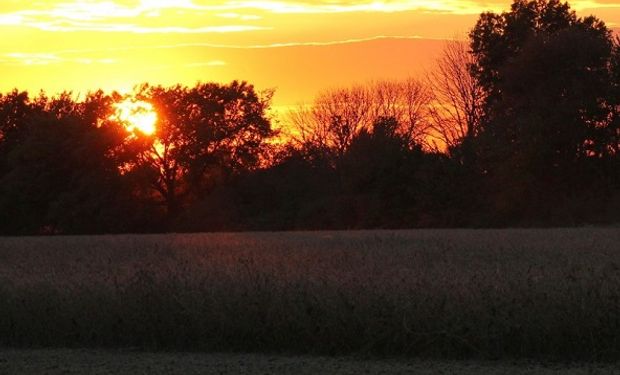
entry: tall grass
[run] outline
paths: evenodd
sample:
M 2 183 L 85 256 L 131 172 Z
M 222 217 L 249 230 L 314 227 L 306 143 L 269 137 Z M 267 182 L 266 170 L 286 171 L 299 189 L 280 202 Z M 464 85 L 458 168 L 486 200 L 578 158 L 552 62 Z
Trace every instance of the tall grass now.
M 16 238 L 0 238 L 0 346 L 100 346 L 184 350 L 231 350 L 334 354 L 355 353 L 460 358 L 614 359 L 620 355 L 620 229 L 569 229 L 565 230 L 447 230 L 279 233 Z

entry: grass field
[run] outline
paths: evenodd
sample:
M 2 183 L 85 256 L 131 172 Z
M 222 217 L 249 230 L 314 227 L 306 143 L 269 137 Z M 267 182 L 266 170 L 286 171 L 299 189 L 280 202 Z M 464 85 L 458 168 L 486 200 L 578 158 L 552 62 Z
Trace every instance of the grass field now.
M 346 354 L 463 359 L 525 358 L 559 360 L 614 360 L 620 358 L 620 229 L 560 229 L 556 230 L 445 230 L 277 233 L 14 238 L 0 238 L 0 347 L 134 347 L 151 350 L 236 351 L 271 353 Z

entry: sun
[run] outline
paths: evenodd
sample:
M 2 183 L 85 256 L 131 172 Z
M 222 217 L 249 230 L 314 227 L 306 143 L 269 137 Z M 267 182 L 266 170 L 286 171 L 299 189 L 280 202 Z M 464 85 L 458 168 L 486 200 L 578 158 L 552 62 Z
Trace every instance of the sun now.
M 158 118 L 152 104 L 147 102 L 131 98 L 128 98 L 121 102 L 115 104 L 114 106 L 116 110 L 114 117 L 119 120 L 125 127 L 128 132 L 135 134 L 137 131 L 145 135 L 151 135 L 155 133 L 157 120 Z

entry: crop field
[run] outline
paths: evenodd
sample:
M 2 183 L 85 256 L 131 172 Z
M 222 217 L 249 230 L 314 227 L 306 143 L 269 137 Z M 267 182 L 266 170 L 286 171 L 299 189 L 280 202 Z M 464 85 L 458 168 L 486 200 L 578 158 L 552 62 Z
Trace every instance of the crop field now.
M 137 348 L 141 350 L 278 353 L 282 354 L 345 355 L 447 359 L 617 360 L 620 356 L 620 229 L 589 228 L 541 230 L 445 230 L 147 235 L 14 238 L 0 238 L 0 346 L 16 348 L 66 347 L 117 348 Z

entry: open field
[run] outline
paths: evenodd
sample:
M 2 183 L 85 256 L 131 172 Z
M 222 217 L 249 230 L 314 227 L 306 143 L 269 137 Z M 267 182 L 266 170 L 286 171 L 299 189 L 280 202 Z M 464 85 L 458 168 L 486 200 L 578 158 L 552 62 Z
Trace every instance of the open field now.
M 430 375 L 446 374 L 481 375 L 498 375 L 502 374 L 521 375 L 601 375 L 620 374 L 620 366 L 611 364 L 552 364 L 544 365 L 526 362 L 464 361 L 396 360 L 395 359 L 367 360 L 348 357 L 285 356 L 279 355 L 213 353 L 157 353 L 111 350 L 80 350 L 53 349 L 49 350 L 0 350 L 0 373 L 5 374 L 36 375 L 42 374 L 51 375 L 125 375 L 146 374 L 219 375 L 224 374 L 247 375 L 288 375 L 292 374 L 301 375 L 329 374 L 340 375 L 376 374 L 395 375 L 403 374 Z
M 519 358 L 561 360 L 612 360 L 620 358 L 620 229 L 508 230 L 445 230 L 174 235 L 12 238 L 0 238 L 0 347 L 135 347 L 159 350 L 241 351 L 307 354 L 346 354 L 463 359 Z

